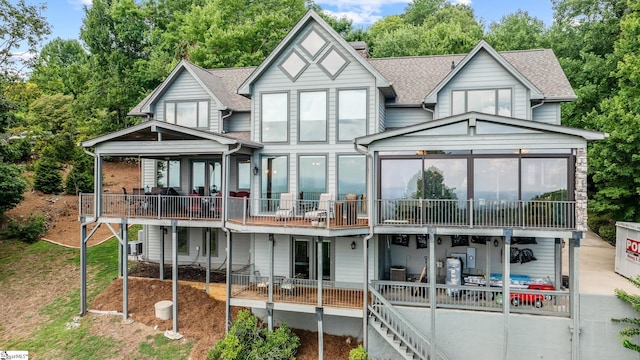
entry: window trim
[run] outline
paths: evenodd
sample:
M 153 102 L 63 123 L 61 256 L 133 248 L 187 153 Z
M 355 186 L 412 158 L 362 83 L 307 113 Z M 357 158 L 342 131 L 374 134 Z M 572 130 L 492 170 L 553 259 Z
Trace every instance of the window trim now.
M 275 91 L 273 92 L 266 92 L 260 93 L 259 102 L 260 100 L 259 109 L 259 118 L 258 125 L 260 128 L 260 140 L 262 143 L 277 144 L 290 144 L 290 91 Z M 274 141 L 264 140 L 264 113 L 263 109 L 264 105 L 264 95 L 275 95 L 277 94 L 284 94 L 286 97 L 286 139 L 281 141 Z
M 176 159 L 170 159 L 168 160 L 157 160 L 156 165 L 156 173 L 155 182 L 156 186 L 161 186 L 158 183 L 158 163 L 161 162 L 167 164 L 166 169 L 166 179 L 167 183 L 161 187 L 170 187 L 176 189 L 182 189 L 182 162 L 180 159 L 174 160 Z M 177 186 L 171 186 L 169 179 L 171 178 L 170 168 L 169 164 L 172 160 L 178 162 L 179 167 L 178 172 L 179 172 L 178 177 L 178 182 Z M 188 169 L 191 170 L 191 167 Z
M 369 129 L 370 107 L 371 103 L 369 93 L 369 87 L 356 87 L 354 88 L 340 88 L 336 89 L 335 98 L 336 105 L 335 116 L 335 132 L 336 136 L 335 143 L 350 143 L 354 140 L 352 138 L 345 140 L 340 140 L 340 92 L 343 91 L 365 90 L 365 116 L 364 120 L 365 126 L 365 133 L 356 137 L 369 135 Z
M 298 91 L 297 99 L 297 139 L 298 143 L 311 144 L 324 144 L 328 143 L 329 139 L 329 96 L 330 94 L 329 89 L 318 89 L 316 90 L 310 89 L 308 90 L 304 90 Z M 322 93 L 323 91 L 325 94 L 325 131 L 324 140 L 301 140 L 300 136 L 301 134 L 301 127 L 302 122 L 301 115 L 301 95 L 304 93 Z
M 175 125 L 193 128 L 202 129 L 209 129 L 211 125 L 211 115 L 210 117 L 211 109 L 211 104 L 209 99 L 192 99 L 188 100 L 164 100 L 164 121 Z M 196 127 L 192 127 L 184 125 L 178 124 L 177 121 L 178 112 L 177 111 L 177 103 L 196 103 Z M 206 107 L 207 111 L 206 118 L 206 123 L 204 126 L 200 126 L 200 102 L 206 102 Z M 173 121 L 168 121 L 167 114 L 167 104 L 174 104 L 174 108 L 173 112 L 174 116 Z
M 486 114 L 501 116 L 507 116 L 505 115 L 499 115 L 499 90 L 510 90 L 510 114 L 506 117 L 513 117 L 514 111 L 514 102 L 515 90 L 513 86 L 506 86 L 504 87 L 473 88 L 451 89 L 450 94 L 450 104 L 449 108 L 451 116 L 462 114 L 460 113 L 454 113 L 454 100 L 453 102 L 455 92 L 464 92 L 464 111 L 461 113 L 465 113 L 469 112 L 468 103 L 468 93 L 475 91 L 483 91 L 494 90 L 495 108 L 495 113 L 488 113 Z

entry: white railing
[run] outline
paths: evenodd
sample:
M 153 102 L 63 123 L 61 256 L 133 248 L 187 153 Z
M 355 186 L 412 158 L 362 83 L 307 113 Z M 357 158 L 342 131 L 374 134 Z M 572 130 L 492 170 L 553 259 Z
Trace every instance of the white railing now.
M 230 197 L 228 201 L 227 211 L 228 215 L 228 220 L 245 225 L 267 226 L 302 227 L 333 229 L 356 228 L 368 226 L 368 219 L 366 213 L 366 208 L 361 200 L 346 200 L 321 202 L 317 200 L 291 200 L 282 202 L 278 199 L 260 198 L 236 198 Z
M 504 227 L 542 229 L 575 229 L 575 201 L 523 201 L 489 200 L 403 199 L 394 199 L 392 200 L 378 200 L 378 225 L 438 226 L 491 227 Z
M 269 282 L 269 277 L 241 274 L 231 274 L 231 297 L 266 301 L 269 293 L 269 288 L 273 286 L 273 302 L 289 303 L 318 306 L 318 280 L 313 280 L 274 276 L 273 283 Z M 363 295 L 362 285 L 358 283 L 322 281 L 322 294 L 320 306 L 339 308 L 362 309 L 363 305 Z
M 472 286 L 465 285 L 459 286 L 436 284 L 436 307 L 466 310 L 501 312 L 503 309 L 502 288 L 498 287 Z M 568 291 L 520 289 L 512 288 L 510 298 L 510 312 L 517 313 L 539 314 L 564 317 L 570 316 L 570 296 Z M 421 283 L 394 281 L 377 280 L 371 282 L 372 287 L 386 298 L 385 299 L 394 305 L 398 305 L 422 307 L 429 307 L 430 288 L 428 283 Z

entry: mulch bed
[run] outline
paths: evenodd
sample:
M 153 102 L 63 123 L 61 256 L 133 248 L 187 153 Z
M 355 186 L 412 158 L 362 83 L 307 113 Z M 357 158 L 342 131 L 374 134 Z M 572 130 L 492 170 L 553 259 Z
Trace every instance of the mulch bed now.
M 206 268 L 195 265 L 178 265 L 178 279 L 185 281 L 206 282 Z M 139 261 L 134 268 L 129 271 L 129 276 L 145 278 L 159 279 L 160 274 L 159 270 L 160 268 L 159 264 Z M 223 270 L 214 270 L 210 272 L 210 283 L 225 283 L 226 279 L 226 272 Z M 172 277 L 172 266 L 164 264 L 164 279 L 169 281 Z

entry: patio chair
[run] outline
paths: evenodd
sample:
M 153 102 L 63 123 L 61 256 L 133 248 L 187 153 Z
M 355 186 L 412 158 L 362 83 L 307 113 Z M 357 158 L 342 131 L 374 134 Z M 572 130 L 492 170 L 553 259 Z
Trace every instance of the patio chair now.
M 294 215 L 295 202 L 294 201 L 294 194 L 290 193 L 282 193 L 280 196 L 280 200 L 278 209 L 276 210 L 275 215 L 276 220 L 289 219 L 293 217 Z
M 292 295 L 295 289 L 295 280 L 296 279 L 287 277 L 282 280 L 280 287 L 281 290 L 283 295 Z
M 254 283 L 257 290 L 261 292 L 265 292 L 268 290 L 269 284 L 268 277 L 262 276 L 260 275 L 260 271 L 256 270 L 255 272 L 254 270 L 255 283 Z
M 327 218 L 331 210 L 331 204 L 333 201 L 333 193 L 322 193 L 319 198 L 318 205 L 316 209 L 311 211 L 305 212 L 304 219 L 308 219 L 314 221 L 318 220 L 322 218 Z

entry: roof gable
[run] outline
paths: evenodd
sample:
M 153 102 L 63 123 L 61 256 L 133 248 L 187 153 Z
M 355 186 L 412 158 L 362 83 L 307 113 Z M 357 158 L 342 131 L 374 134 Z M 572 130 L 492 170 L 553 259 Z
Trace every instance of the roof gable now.
M 331 38 L 328 45 L 324 48 L 338 45 L 341 46 L 340 51 L 345 51 L 351 54 L 356 61 L 374 76 L 379 87 L 391 89 L 391 84 L 380 72 L 365 59 L 345 40 L 338 34 L 313 10 L 309 10 L 285 37 L 280 43 L 269 55 L 238 88 L 237 93 L 251 98 L 253 84 L 263 75 L 266 70 L 273 66 L 280 66 L 276 61 L 299 34 L 307 29 L 307 26 L 312 23 L 324 29 Z M 316 51 L 311 45 L 311 52 Z M 334 56 L 340 52 L 337 52 Z
M 440 91 L 481 51 L 485 51 L 506 70 L 526 87 L 530 90 L 531 94 L 530 99 L 543 99 L 544 95 L 541 90 L 511 64 L 485 41 L 481 40 L 445 77 L 439 84 L 426 95 L 423 101 L 426 104 L 435 104 L 437 101 L 437 96 Z

